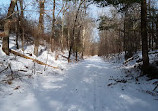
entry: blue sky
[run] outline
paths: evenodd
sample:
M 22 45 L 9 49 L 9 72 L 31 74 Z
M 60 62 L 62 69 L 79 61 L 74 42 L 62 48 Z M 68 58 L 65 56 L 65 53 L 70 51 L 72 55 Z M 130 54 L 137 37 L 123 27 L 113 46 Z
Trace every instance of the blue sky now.
M 0 4 L 9 4 L 11 0 L 0 0 Z
M 107 15 L 109 14 L 109 10 L 106 6 L 106 8 L 102 8 L 96 7 L 97 6 L 93 4 L 89 6 L 89 10 L 90 16 L 97 19 L 98 18 L 98 14 L 103 12 L 104 9 L 104 14 L 106 9 L 108 14 Z M 0 8 L 4 9 L 3 5 L 4 7 L 5 5 L 5 10 L 8 9 L 9 5 L 11 1 L 12 0 L 0 0 Z M 32 1 L 36 1 L 34 0 L 24 0 L 25 2 L 26 3 Z M 30 7 L 31 9 L 31 6 Z
M 8 9 L 10 2 L 10 0 L 0 0 L 0 7 L 1 11 L 0 9 L 1 13 L 5 10 L 7 9 Z M 5 9 L 4 8 L 5 6 Z

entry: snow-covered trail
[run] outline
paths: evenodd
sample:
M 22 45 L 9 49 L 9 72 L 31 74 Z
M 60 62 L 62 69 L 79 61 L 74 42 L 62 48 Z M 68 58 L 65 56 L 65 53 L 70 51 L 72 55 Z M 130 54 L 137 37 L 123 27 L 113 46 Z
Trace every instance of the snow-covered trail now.
M 154 100 L 154 97 L 140 92 L 136 90 L 136 85 L 128 84 L 128 87 L 126 87 L 126 90 L 121 90 L 121 86 L 117 85 L 112 88 L 107 86 L 110 82 L 109 80 L 110 76 L 117 76 L 121 75 L 121 71 L 112 64 L 105 62 L 99 57 L 96 56 L 76 64 L 72 66 L 68 69 L 62 72 L 64 74 L 58 74 L 54 75 L 54 74 L 39 75 L 35 77 L 32 81 L 32 83 L 28 83 L 25 87 L 27 89 L 20 89 L 16 92 L 11 95 L 5 97 L 0 100 L 0 111 L 157 111 L 158 107 L 158 101 Z

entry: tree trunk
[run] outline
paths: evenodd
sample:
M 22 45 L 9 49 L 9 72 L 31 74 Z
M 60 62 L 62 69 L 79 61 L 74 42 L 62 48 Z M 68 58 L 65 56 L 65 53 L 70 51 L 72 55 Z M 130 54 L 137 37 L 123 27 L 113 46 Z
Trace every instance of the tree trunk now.
M 76 55 L 75 60 L 78 61 L 78 52 L 76 48 Z
M 35 42 L 34 53 L 37 57 L 38 56 L 38 52 L 39 42 L 44 32 L 44 26 L 43 21 L 44 23 L 44 17 L 43 19 L 44 15 L 44 4 L 45 0 L 41 0 L 39 1 L 40 9 L 40 14 L 39 19 L 38 30 L 38 34 L 34 34 L 36 35 Z
M 156 22 L 156 38 L 155 36 L 156 40 L 155 38 L 156 45 L 156 49 L 158 49 L 158 13 L 156 19 L 157 19 Z
M 143 66 L 143 73 L 147 73 L 149 65 L 148 49 L 148 45 L 147 32 L 147 11 L 146 0 L 142 0 L 141 3 L 141 31 L 142 45 L 142 52 Z
M 62 2 L 63 6 L 63 10 L 62 17 L 62 29 L 61 42 L 61 50 L 63 50 L 64 46 L 64 24 L 65 14 L 65 10 L 67 3 L 64 5 L 64 0 L 62 0 L 63 4 Z
M 125 60 L 126 58 L 127 53 L 127 49 L 126 36 L 126 11 L 125 13 L 124 26 L 124 30 L 123 43 L 123 49 L 125 52 Z
M 153 25 L 152 23 L 150 26 L 150 19 L 148 22 L 147 20 L 147 24 L 149 23 L 149 25 L 146 26 L 148 27 L 148 46 L 149 50 L 153 47 L 151 46 L 152 38 L 152 30 L 151 25 Z M 151 17 L 151 9 L 150 4 L 151 6 L 151 1 L 149 0 L 148 3 L 148 7 L 149 17 Z
M 20 17 L 20 23 L 21 37 L 22 47 L 22 51 L 24 51 L 24 16 L 23 9 L 24 11 L 23 4 L 23 0 L 18 1 L 20 2 L 20 8 L 21 12 Z
M 39 22 L 38 29 L 40 36 L 42 36 L 44 32 L 44 6 L 45 0 L 41 0 L 40 3 L 40 13 Z
M 19 14 L 18 12 L 17 14 L 17 20 L 15 24 L 15 28 L 16 36 L 16 48 L 19 49 L 19 43 L 18 45 L 19 37 L 19 17 L 20 19 Z M 19 13 L 19 9 L 17 4 L 16 3 L 17 10 Z
M 56 4 L 56 0 L 53 0 L 53 15 L 52 28 L 52 37 L 50 38 L 51 48 L 52 53 L 54 49 L 53 45 L 54 43 L 55 33 L 55 12 Z
M 71 53 L 72 49 L 72 45 L 70 45 L 69 53 L 68 58 L 68 62 L 70 62 Z
M 81 57 L 83 60 L 85 46 L 85 35 L 86 29 L 87 28 L 83 27 L 82 36 L 82 52 Z
M 68 29 L 67 42 L 67 47 L 69 47 L 70 43 L 69 45 L 70 37 L 70 28 L 68 24 Z
M 64 13 L 63 11 L 62 20 L 62 30 L 61 43 L 61 50 L 63 50 L 64 45 L 63 41 L 64 43 Z
M 70 46 L 68 58 L 68 62 L 70 62 L 71 52 L 74 45 L 74 42 L 75 38 L 74 40 L 75 36 L 74 38 L 75 34 L 76 22 L 77 22 L 78 16 L 81 6 L 85 1 L 86 0 L 84 0 L 80 2 L 78 9 L 76 13 L 75 20 L 74 19 L 74 24 L 72 32 L 72 38 L 69 39 L 71 39 L 70 42 Z
M 17 21 L 15 25 L 16 38 L 16 48 L 19 49 L 18 38 L 19 40 L 19 21 Z
M 83 23 L 82 37 L 82 46 L 81 59 L 83 59 L 85 46 L 85 37 L 86 39 L 85 35 L 86 31 L 86 28 Z M 85 0 L 84 5 L 84 13 L 86 16 L 87 12 L 86 0 Z
M 152 20 L 152 33 L 151 44 L 152 52 L 154 49 L 154 35 L 155 37 L 154 32 L 154 22 Z
M 8 20 L 12 18 L 12 15 L 14 11 L 15 6 L 17 2 L 17 0 L 12 0 L 10 4 L 10 6 L 8 10 L 7 19 L 5 22 L 4 27 L 4 34 L 5 38 L 4 36 L 3 41 L 2 46 L 3 44 L 2 49 L 8 56 L 9 54 L 9 38 L 10 24 L 10 20 Z

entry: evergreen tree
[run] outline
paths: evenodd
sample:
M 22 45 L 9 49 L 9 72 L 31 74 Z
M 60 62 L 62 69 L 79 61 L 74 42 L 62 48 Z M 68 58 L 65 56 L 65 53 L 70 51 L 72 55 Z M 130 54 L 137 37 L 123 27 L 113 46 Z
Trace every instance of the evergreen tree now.
M 119 12 L 123 12 L 127 10 L 129 6 L 130 7 L 132 4 L 136 3 L 140 3 L 141 5 L 141 33 L 142 47 L 142 51 L 143 67 L 143 72 L 146 73 L 147 73 L 149 65 L 148 49 L 148 45 L 147 32 L 147 7 L 146 0 L 93 0 L 94 2 L 99 4 L 100 6 L 104 6 L 103 7 L 111 4 L 117 8 Z

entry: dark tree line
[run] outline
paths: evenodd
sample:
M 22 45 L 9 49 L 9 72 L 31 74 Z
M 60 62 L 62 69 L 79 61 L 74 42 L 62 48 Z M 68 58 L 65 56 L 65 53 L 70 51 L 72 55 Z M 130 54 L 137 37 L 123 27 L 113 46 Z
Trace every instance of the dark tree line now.
M 149 58 L 148 53 L 150 49 L 155 50 L 153 49 L 157 49 L 157 18 L 157 12 L 156 7 L 152 4 L 151 3 L 152 0 L 149 0 L 148 2 L 145 0 L 100 0 L 95 0 L 93 1 L 97 3 L 101 6 L 113 5 L 114 6 L 121 17 L 116 20 L 115 19 L 115 23 L 108 24 L 105 25 L 104 23 L 110 22 L 111 19 L 106 17 L 105 16 L 101 17 L 101 21 L 99 29 L 102 31 L 100 32 L 114 30 L 116 36 L 117 34 L 118 38 L 117 40 L 122 42 L 122 46 L 116 50 L 115 49 L 115 53 L 119 53 L 121 48 L 122 47 L 123 47 L 122 51 L 125 51 L 125 58 L 127 59 L 133 56 L 133 54 L 139 50 L 142 50 L 143 70 L 144 74 L 148 72 L 149 64 Z M 115 46 L 113 47 L 119 47 L 118 43 L 117 43 L 114 38 Z M 113 21 L 114 23 L 114 20 L 112 20 Z

